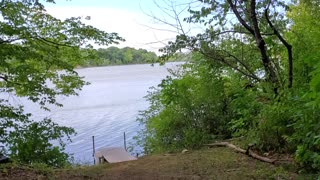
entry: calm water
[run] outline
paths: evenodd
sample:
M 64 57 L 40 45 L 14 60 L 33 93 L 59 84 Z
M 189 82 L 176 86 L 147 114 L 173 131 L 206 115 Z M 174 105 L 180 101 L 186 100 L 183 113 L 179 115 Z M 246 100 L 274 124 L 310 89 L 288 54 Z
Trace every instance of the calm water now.
M 73 142 L 67 145 L 66 152 L 74 154 L 76 162 L 85 163 L 89 163 L 93 161 L 92 154 L 92 136 L 95 136 L 95 141 L 96 149 L 103 147 L 123 147 L 123 132 L 127 133 L 127 144 L 133 141 L 132 138 L 136 134 L 140 127 L 136 119 L 140 110 L 145 110 L 148 106 L 148 102 L 143 98 L 147 93 L 149 87 L 159 84 L 168 74 L 167 68 L 176 68 L 177 63 L 169 63 L 164 66 L 138 65 L 119 66 L 90 68 L 81 69 L 77 70 L 80 76 L 84 76 L 86 81 L 92 83 L 84 87 L 79 96 L 64 98 L 59 99 L 65 106 L 61 108 L 57 107 L 53 107 L 51 112 L 42 112 L 33 105 L 28 103 L 25 111 L 33 113 L 35 118 L 38 119 L 45 117 L 49 117 L 59 124 L 75 128 L 77 135 L 72 138 Z

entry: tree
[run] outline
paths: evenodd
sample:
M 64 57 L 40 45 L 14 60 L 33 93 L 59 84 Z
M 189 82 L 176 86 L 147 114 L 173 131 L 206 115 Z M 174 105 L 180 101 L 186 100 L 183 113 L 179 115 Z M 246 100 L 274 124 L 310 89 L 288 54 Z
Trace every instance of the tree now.
M 125 48 L 123 49 L 124 53 L 123 57 L 123 61 L 125 64 L 129 64 L 132 63 L 133 60 L 132 49 L 127 47 L 128 48 Z
M 66 96 L 73 95 L 77 95 L 77 91 L 87 83 L 77 73 L 74 69 L 77 65 L 95 57 L 95 52 L 92 48 L 92 43 L 100 45 L 106 45 L 124 40 L 115 33 L 107 33 L 91 26 L 85 25 L 82 21 L 81 17 L 72 17 L 62 21 L 54 17 L 47 13 L 43 4 L 38 0 L 25 0 L 21 1 L 9 0 L 1 0 L 0 5 L 1 20 L 0 25 L 0 88 L 2 94 L 9 93 L 19 97 L 26 97 L 31 101 L 40 105 L 43 109 L 48 110 L 47 104 L 63 105 L 56 101 L 56 96 L 61 95 Z M 31 121 L 30 115 L 23 113 L 23 107 L 16 108 L 10 102 L 5 100 L 3 95 L 0 104 L 0 135 L 1 143 L 5 144 L 12 156 L 24 162 L 32 163 L 32 159 L 22 155 L 22 151 L 28 151 L 22 147 L 20 140 L 30 141 L 33 136 L 29 136 L 28 134 L 40 135 L 39 140 L 43 142 L 41 146 L 36 146 L 27 153 L 37 153 L 37 150 L 44 149 L 55 150 L 50 141 L 60 139 L 66 135 L 68 136 L 73 133 L 72 129 L 64 127 L 60 127 L 49 120 L 44 120 L 40 122 Z M 48 133 L 46 138 L 43 137 L 49 130 L 53 133 Z M 54 0 L 46 0 L 46 2 L 55 3 Z M 42 159 L 37 161 L 49 162 L 46 160 Z M 55 164 L 50 165 L 61 165 L 61 163 Z M 41 147 L 44 143 L 46 147 Z M 59 154 L 55 154 L 57 159 Z M 18 134 L 20 131 L 25 133 Z
M 246 1 L 236 0 L 215 1 L 207 0 L 205 1 L 200 1 L 200 8 L 196 9 L 189 8 L 190 17 L 184 18 L 184 22 L 196 24 L 199 23 L 204 27 L 205 31 L 194 35 L 189 35 L 184 31 L 176 37 L 175 42 L 169 42 L 167 46 L 161 50 L 164 54 L 163 58 L 166 59 L 181 49 L 185 48 L 202 53 L 206 57 L 215 61 L 222 63 L 240 73 L 253 81 L 266 81 L 270 83 L 277 95 L 279 90 L 284 88 L 284 79 L 287 83 L 287 87 L 291 88 L 293 83 L 293 66 L 292 47 L 282 34 L 285 30 L 286 24 L 285 10 L 288 6 L 287 1 L 251 0 Z M 278 55 L 284 47 L 287 51 L 287 63 L 284 62 L 285 58 Z M 249 52 L 239 51 L 235 53 L 235 47 L 242 49 L 251 46 Z M 287 74 L 284 78 L 283 67 L 287 69 Z M 230 43 L 224 43 L 227 38 Z

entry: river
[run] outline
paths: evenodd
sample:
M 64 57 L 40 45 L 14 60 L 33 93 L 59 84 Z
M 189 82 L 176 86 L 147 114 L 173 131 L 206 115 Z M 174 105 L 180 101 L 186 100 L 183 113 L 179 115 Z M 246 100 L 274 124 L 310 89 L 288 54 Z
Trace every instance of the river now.
M 44 117 L 49 117 L 61 125 L 72 127 L 76 130 L 77 135 L 72 137 L 73 142 L 68 144 L 65 151 L 74 155 L 75 163 L 87 164 L 93 162 L 92 153 L 92 136 L 95 136 L 95 143 L 96 149 L 104 147 L 123 147 L 123 133 L 126 132 L 127 144 L 133 143 L 132 137 L 135 136 L 140 127 L 136 119 L 140 111 L 144 110 L 148 107 L 148 103 L 144 98 L 151 86 L 156 86 L 169 74 L 167 68 L 175 68 L 179 63 L 168 63 L 164 66 L 157 65 L 153 66 L 145 64 L 143 65 L 130 65 L 86 68 L 77 70 L 80 76 L 84 76 L 86 81 L 92 83 L 84 87 L 79 96 L 75 96 L 62 98 L 58 98 L 64 107 L 55 107 L 51 108 L 51 112 L 41 112 L 35 108 L 35 105 L 29 104 L 25 106 L 27 112 L 33 113 L 35 119 L 40 119 Z

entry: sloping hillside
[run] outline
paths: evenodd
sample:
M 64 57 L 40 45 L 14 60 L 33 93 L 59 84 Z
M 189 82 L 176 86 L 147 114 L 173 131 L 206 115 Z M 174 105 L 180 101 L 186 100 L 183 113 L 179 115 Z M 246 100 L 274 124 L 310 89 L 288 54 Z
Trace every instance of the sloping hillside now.
M 306 179 L 307 177 L 295 173 L 291 165 L 273 165 L 255 160 L 242 154 L 236 153 L 227 148 L 221 147 L 220 148 L 206 149 L 184 153 L 151 155 L 138 159 L 140 160 L 113 164 L 109 164 L 94 166 L 86 166 L 74 168 L 53 170 L 43 170 L 17 167 L 9 168 L 2 167 L 1 172 L 0 179 L 70 179 L 79 179 L 77 180 L 86 179 L 166 179 Z

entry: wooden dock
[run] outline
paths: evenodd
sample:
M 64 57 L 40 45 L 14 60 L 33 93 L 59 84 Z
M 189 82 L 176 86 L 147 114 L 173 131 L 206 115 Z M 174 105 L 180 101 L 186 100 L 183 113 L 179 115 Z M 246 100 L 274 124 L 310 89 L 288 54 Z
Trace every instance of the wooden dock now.
M 98 164 L 105 163 L 115 163 L 127 161 L 137 160 L 137 158 L 129 154 L 124 148 L 118 147 L 114 147 L 110 148 L 103 148 L 98 150 L 95 154 L 96 161 Z

